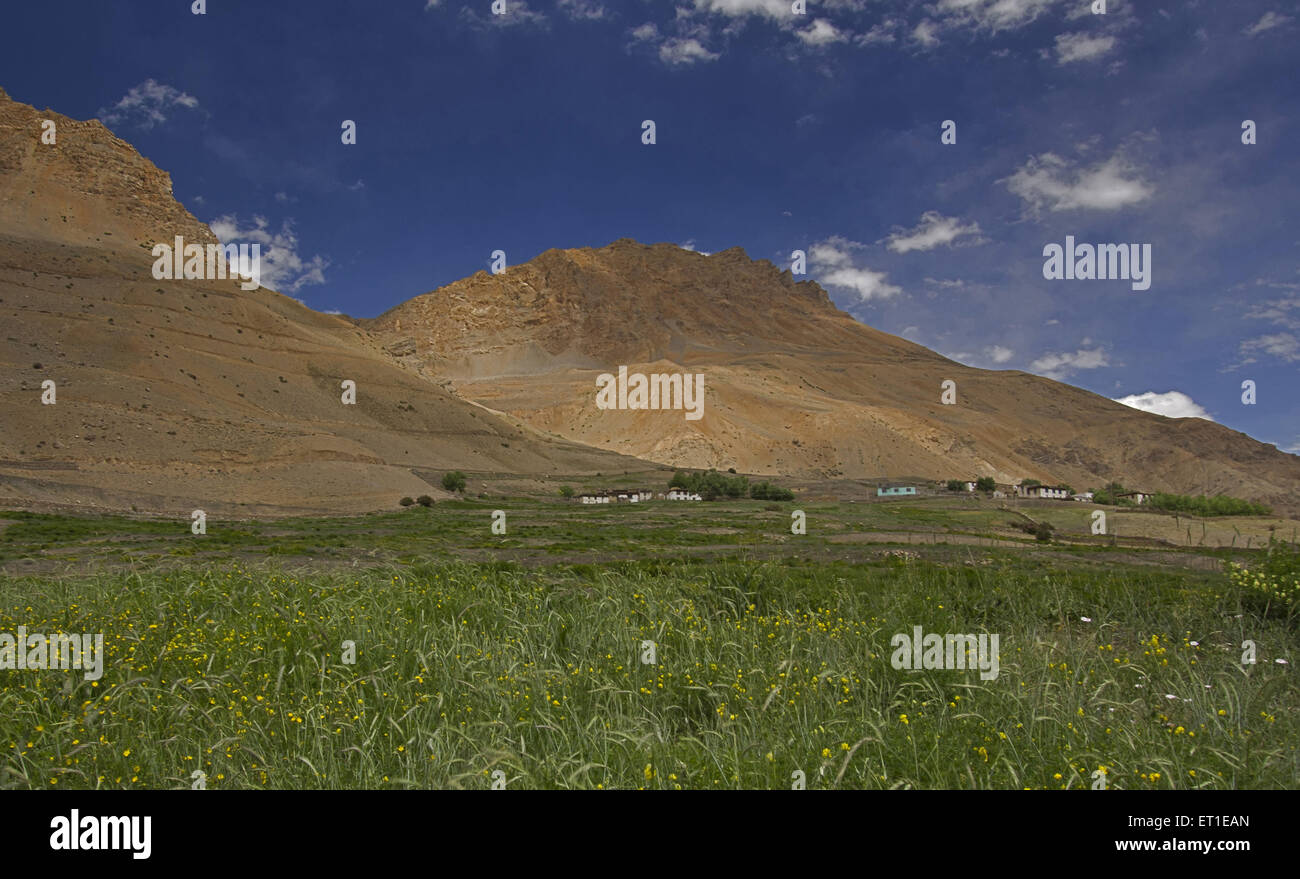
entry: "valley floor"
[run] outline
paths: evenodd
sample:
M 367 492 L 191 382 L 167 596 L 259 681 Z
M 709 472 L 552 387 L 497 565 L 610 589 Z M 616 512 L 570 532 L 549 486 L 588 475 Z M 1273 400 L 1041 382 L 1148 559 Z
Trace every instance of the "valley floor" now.
M 1230 580 L 1224 562 L 1263 563 L 1258 548 L 1086 541 L 1086 514 L 1076 542 L 1041 544 L 1009 525 L 1006 510 L 947 508 L 931 503 L 807 505 L 807 535 L 790 534 L 792 505 L 755 502 L 628 505 L 598 509 L 542 500 L 450 502 L 359 518 L 207 523 L 207 535 L 190 535 L 188 522 L 0 514 L 0 665 L 4 633 L 102 633 L 104 673 L 97 680 L 79 670 L 0 669 L 0 786 L 12 788 L 314 788 L 397 787 L 524 788 L 1000 788 L 1291 788 L 1300 780 L 1300 692 L 1293 671 L 1300 644 L 1296 612 Z M 896 669 L 892 639 L 919 626 L 928 634 L 997 634 L 1000 654 L 996 677 L 961 668 Z M 506 511 L 506 535 L 491 533 L 492 511 Z M 1243 642 L 1254 645 L 1255 662 L 1244 662 Z

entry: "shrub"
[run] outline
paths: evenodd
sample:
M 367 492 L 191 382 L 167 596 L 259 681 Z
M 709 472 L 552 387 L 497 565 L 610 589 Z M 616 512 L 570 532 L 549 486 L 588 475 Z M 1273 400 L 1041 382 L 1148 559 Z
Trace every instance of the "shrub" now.
M 1054 528 L 1051 524 L 1045 521 L 1039 521 L 1034 529 L 1034 535 L 1037 541 L 1042 542 L 1051 542 Z
M 741 476 L 730 477 L 711 468 L 708 472 L 692 474 L 680 471 L 675 472 L 669 483 L 669 488 L 678 488 L 700 494 L 704 500 L 713 500 L 721 497 L 740 498 L 750 495 L 750 487 L 747 477 Z
M 1231 516 L 1268 515 L 1271 511 L 1268 506 L 1225 495 L 1211 497 L 1156 493 L 1147 504 L 1153 508 L 1174 512 L 1203 516 Z
M 442 479 L 442 487 L 446 490 L 452 492 L 464 492 L 466 488 L 466 477 L 461 471 L 453 471 L 445 474 Z
M 946 484 L 946 489 L 951 492 L 956 492 L 963 491 L 965 487 L 965 483 L 961 480 L 955 479 L 949 479 Z
M 1285 543 L 1271 540 L 1264 561 L 1250 568 L 1232 562 L 1227 565 L 1229 580 L 1243 590 L 1244 596 L 1250 604 L 1261 606 L 1266 611 L 1275 609 L 1288 615 L 1300 609 L 1300 549 Z
M 411 497 L 407 496 L 400 499 L 400 504 L 404 507 L 408 507 L 414 504 L 415 502 Z
M 421 495 L 417 500 L 418 504 L 424 507 L 430 507 L 435 503 L 432 497 L 428 495 Z
M 759 500 L 790 501 L 794 498 L 793 492 L 788 489 L 763 481 L 750 487 L 750 497 Z
M 566 498 L 572 498 L 575 493 L 574 489 L 568 485 L 564 485 L 558 490 L 559 496 Z

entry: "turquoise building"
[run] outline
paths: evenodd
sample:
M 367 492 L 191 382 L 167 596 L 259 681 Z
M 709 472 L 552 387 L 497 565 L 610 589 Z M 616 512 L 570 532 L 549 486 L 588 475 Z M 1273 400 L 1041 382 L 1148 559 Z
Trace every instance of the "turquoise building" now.
M 907 485 L 896 485 L 894 486 L 884 486 L 878 487 L 877 492 L 878 497 L 916 496 L 917 490 L 915 486 Z

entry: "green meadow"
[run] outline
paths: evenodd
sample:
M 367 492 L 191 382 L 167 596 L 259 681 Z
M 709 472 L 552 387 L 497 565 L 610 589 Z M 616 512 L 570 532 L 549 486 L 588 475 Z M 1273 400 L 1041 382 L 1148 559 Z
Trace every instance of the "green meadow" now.
M 1024 788 L 1047 789 L 1294 788 L 1300 780 L 1300 692 L 1293 673 L 1298 638 L 1294 594 L 1229 575 L 1229 562 L 1265 571 L 1264 549 L 1089 539 L 1086 513 L 1077 513 L 1078 537 L 1042 542 L 1015 528 L 1006 510 L 966 503 L 769 504 L 751 501 L 588 506 L 543 499 L 453 501 L 361 517 L 228 522 L 209 516 L 206 535 L 191 535 L 188 520 L 0 513 L 0 633 L 103 633 L 103 676 L 93 681 L 78 669 L 0 669 L 0 786 L 7 788 L 527 788 Z M 1001 652 L 996 679 L 968 669 L 894 669 L 891 638 L 916 626 L 928 633 L 998 634 Z M 1297 568 L 1280 543 L 1268 570 L 1274 586 Z M 807 512 L 807 535 L 790 534 L 794 508 Z M 491 533 L 492 510 L 506 511 L 506 535 Z M 1243 641 L 1254 644 L 1255 663 L 1243 662 Z

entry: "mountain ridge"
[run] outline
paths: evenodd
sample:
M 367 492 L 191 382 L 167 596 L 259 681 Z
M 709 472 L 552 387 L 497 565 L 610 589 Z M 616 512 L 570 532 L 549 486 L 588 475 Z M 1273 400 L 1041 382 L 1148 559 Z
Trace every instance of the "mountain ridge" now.
M 623 238 L 599 248 L 550 249 L 499 274 L 481 272 L 412 298 L 370 320 L 326 315 L 268 289 L 241 291 L 238 280 L 153 280 L 149 247 L 179 235 L 200 243 L 217 243 L 213 233 L 173 198 L 170 177 L 95 120 L 81 122 L 12 101 L 0 91 L 0 309 L 9 330 L 0 342 L 0 399 L 13 415 L 0 437 L 0 501 L 9 504 L 84 504 L 97 508 L 355 511 L 388 507 L 400 494 L 442 493 L 418 474 L 450 469 L 517 474 L 539 487 L 556 475 L 706 466 L 803 480 L 875 480 L 906 473 L 942 478 L 1066 481 L 1082 488 L 1116 479 L 1145 490 L 1226 493 L 1288 506 L 1300 492 L 1300 460 L 1208 420 L 1169 420 L 1027 372 L 978 370 L 863 324 L 837 308 L 821 286 L 735 247 L 711 255 Z M 597 408 L 596 378 L 621 366 L 645 373 L 703 373 L 705 417 L 693 422 L 680 413 Z M 340 401 L 342 380 L 357 382 L 357 407 Z M 41 382 L 56 381 L 58 404 L 41 405 Z M 55 120 L 57 143 L 41 143 L 42 120 Z M 942 382 L 956 382 L 956 405 L 940 402 Z
M 0 312 L 6 324 L 0 343 L 0 400 L 10 416 L 0 437 L 0 504 L 11 507 L 122 510 L 138 508 L 187 516 L 194 508 L 225 515 L 294 511 L 357 512 L 393 507 L 402 495 L 448 494 L 419 474 L 449 470 L 508 473 L 542 481 L 554 474 L 644 468 L 643 463 L 546 435 L 456 396 L 384 351 L 380 342 L 342 317 L 322 314 L 270 289 L 242 290 L 238 280 L 154 280 L 151 241 L 217 243 L 216 236 L 171 197 L 171 178 L 96 121 L 78 122 L 0 97 Z M 357 405 L 343 405 L 343 380 L 356 382 Z M 55 144 L 41 143 L 41 121 L 55 120 Z M 47 379 L 57 391 L 52 406 L 41 402 Z
M 624 237 L 602 247 L 548 250 L 497 275 L 481 272 L 412 298 L 374 318 L 357 321 L 431 376 L 450 381 L 457 392 L 560 436 L 673 466 L 736 468 L 746 473 L 807 478 L 885 478 L 898 473 L 927 473 L 937 479 L 989 475 L 1004 483 L 1030 478 L 1089 487 L 1116 480 L 1149 490 L 1230 493 L 1278 504 L 1291 504 L 1300 484 L 1300 459 L 1204 419 L 1171 419 L 1132 408 L 1091 392 L 1019 370 L 979 370 L 862 323 L 836 307 L 816 281 L 800 280 L 766 260 L 753 261 L 738 247 L 707 256 L 667 244 L 640 244 Z M 703 421 L 690 424 L 670 413 L 598 410 L 593 404 L 596 377 L 620 366 L 632 372 L 704 372 L 708 405 Z M 941 404 L 942 381 L 956 382 L 956 405 Z

